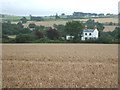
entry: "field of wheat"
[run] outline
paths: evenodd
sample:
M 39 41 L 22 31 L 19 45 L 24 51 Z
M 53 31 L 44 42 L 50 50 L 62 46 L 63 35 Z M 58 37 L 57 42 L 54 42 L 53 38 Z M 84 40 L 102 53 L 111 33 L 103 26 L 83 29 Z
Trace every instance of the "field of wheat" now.
M 103 26 L 105 27 L 103 31 L 107 32 L 110 31 L 114 31 L 116 27 L 119 27 L 117 26 Z
M 117 67 L 118 59 L 118 45 L 116 44 L 3 44 L 2 47 L 2 76 L 3 80 L 2 87 L 5 88 L 117 88 L 118 84 L 118 65 Z
M 65 25 L 67 21 L 68 22 L 70 20 L 60 20 L 62 21 L 59 20 L 57 21 L 39 21 L 41 22 L 37 21 L 38 22 L 34 21 L 29 21 L 25 24 L 24 25 L 25 27 L 29 27 L 27 26 L 31 23 L 35 23 L 37 25 L 42 25 L 47 27 L 51 27 L 55 24 L 61 24 Z M 118 19 L 114 18 L 98 18 L 93 20 L 95 20 L 95 22 L 105 23 L 109 22 L 118 23 Z M 85 22 L 89 19 L 70 19 L 72 20 L 79 21 L 83 21 Z M 12 23 L 17 24 L 18 22 L 17 20 L 16 22 L 12 22 Z

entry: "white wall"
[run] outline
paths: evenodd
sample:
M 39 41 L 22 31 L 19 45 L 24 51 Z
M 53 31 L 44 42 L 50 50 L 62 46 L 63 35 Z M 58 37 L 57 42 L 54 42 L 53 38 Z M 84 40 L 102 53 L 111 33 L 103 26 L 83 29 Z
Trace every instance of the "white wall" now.
M 70 35 L 66 35 L 66 40 L 69 40 L 74 38 L 74 36 Z
M 99 33 L 97 29 L 95 29 L 94 32 L 83 32 L 83 37 L 82 35 L 81 40 L 85 40 L 86 36 L 88 38 L 86 39 L 94 38 L 98 38 Z M 84 34 L 87 33 L 87 35 Z M 91 34 L 91 35 L 88 34 L 92 33 Z

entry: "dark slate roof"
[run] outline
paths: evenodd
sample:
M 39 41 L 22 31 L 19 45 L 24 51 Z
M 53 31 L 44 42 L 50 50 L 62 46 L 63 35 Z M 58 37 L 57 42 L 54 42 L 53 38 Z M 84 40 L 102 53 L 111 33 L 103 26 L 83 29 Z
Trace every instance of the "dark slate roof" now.
M 84 29 L 83 32 L 93 32 L 95 30 L 93 29 Z

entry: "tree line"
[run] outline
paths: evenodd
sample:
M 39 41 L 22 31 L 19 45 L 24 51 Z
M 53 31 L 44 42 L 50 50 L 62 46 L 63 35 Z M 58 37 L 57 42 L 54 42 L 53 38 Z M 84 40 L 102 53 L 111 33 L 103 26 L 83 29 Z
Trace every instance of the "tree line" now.
M 23 23 L 19 22 L 16 24 L 11 24 L 10 22 L 4 23 L 2 23 L 2 38 L 3 42 L 33 42 L 33 43 L 36 42 L 44 43 L 51 42 L 108 42 L 120 40 L 120 29 L 118 26 L 114 31 L 110 32 L 103 32 L 104 26 L 100 23 L 90 19 L 91 20 L 89 20 L 85 23 L 83 23 L 79 21 L 69 21 L 65 24 L 67 25 L 58 24 L 60 25 L 54 24 L 52 29 L 52 27 L 39 26 L 34 24 L 35 23 L 30 23 L 28 28 L 24 28 Z M 95 25 L 96 25 L 99 31 L 99 38 L 97 40 L 93 40 L 81 41 L 80 37 L 81 37 L 83 30 L 85 27 L 86 24 L 89 27 L 87 28 L 93 29 Z M 71 35 L 75 36 L 73 40 L 66 40 L 65 36 L 69 34 L 70 35 Z M 12 39 L 7 36 L 10 35 L 16 35 L 16 38 Z

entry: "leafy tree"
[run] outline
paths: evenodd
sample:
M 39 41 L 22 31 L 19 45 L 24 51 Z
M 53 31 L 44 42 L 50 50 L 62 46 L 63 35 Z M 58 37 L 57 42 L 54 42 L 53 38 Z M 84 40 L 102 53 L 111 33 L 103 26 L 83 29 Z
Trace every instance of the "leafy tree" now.
M 95 26 L 96 25 L 98 30 L 101 31 L 105 30 L 104 29 L 104 27 L 101 23 L 97 22 L 96 22 Z
M 57 25 L 58 24 L 54 24 L 53 27 L 57 29 L 59 31 L 60 35 L 61 36 L 65 36 L 66 34 L 64 30 L 64 28 L 65 26 L 61 24 Z
M 31 33 L 32 31 L 28 28 L 23 28 L 20 32 L 20 33 L 25 34 Z
M 40 25 L 39 28 L 40 30 L 44 30 L 45 28 L 45 26 Z
M 21 19 L 22 23 L 27 23 L 27 21 L 26 17 L 24 17 Z
M 3 23 L 2 26 L 2 32 L 3 34 L 14 35 L 20 33 L 18 32 L 22 30 L 22 28 L 15 24 L 5 23 Z
M 30 42 L 36 39 L 36 36 L 31 34 L 19 34 L 20 35 L 17 35 L 15 40 L 17 41 L 15 42 Z
M 60 19 L 60 18 L 56 12 L 55 20 L 56 19 Z
M 94 20 L 90 19 L 88 20 L 87 20 L 86 24 L 89 25 L 94 25 L 95 24 Z
M 107 42 L 112 41 L 113 37 L 109 34 L 106 32 L 101 32 L 101 36 L 99 37 L 97 41 L 100 42 Z
M 23 28 L 23 27 L 20 23 L 16 24 L 7 23 L 3 23 L 2 26 L 2 32 L 3 34 L 12 35 L 16 35 L 20 33 L 26 34 L 24 33 L 30 33 L 31 32 L 29 28 Z
M 30 23 L 29 26 L 29 28 L 35 28 L 36 25 L 34 23 Z
M 35 30 L 37 30 L 41 31 L 45 30 L 45 26 L 39 25 L 41 26 L 35 26 Z
M 7 23 L 10 24 L 11 24 L 11 21 L 8 20 Z
M 94 29 L 95 27 L 96 24 L 98 30 L 101 31 L 103 31 L 104 27 L 101 23 L 97 22 L 93 21 L 95 20 L 90 19 L 84 24 L 88 26 L 86 27 L 89 29 Z
M 114 31 L 112 31 L 106 32 L 109 34 L 115 39 L 116 39 L 120 40 L 120 27 L 116 27 Z
M 70 21 L 66 23 L 66 25 L 65 25 L 65 31 L 67 34 L 75 36 L 75 39 L 80 39 L 80 37 L 79 36 L 81 36 L 82 32 L 83 32 L 83 27 L 85 27 L 83 26 L 83 23 L 80 22 L 79 21 Z M 78 36 L 78 35 L 80 35 Z
M 6 35 L 2 34 L 2 40 L 0 40 L 0 42 L 8 42 L 9 41 L 9 37 Z
M 44 37 L 44 34 L 41 32 L 37 30 L 35 30 L 35 34 L 39 39 Z
M 47 32 L 47 37 L 52 40 L 58 39 L 60 35 L 59 34 L 58 30 L 50 28 Z
M 22 28 L 24 27 L 21 22 L 18 22 L 17 25 Z
M 110 21 L 109 25 L 113 25 L 112 21 L 111 23 Z
M 2 39 L 8 39 L 10 38 L 6 35 L 2 34 Z
M 62 13 L 61 16 L 65 16 L 65 13 Z

